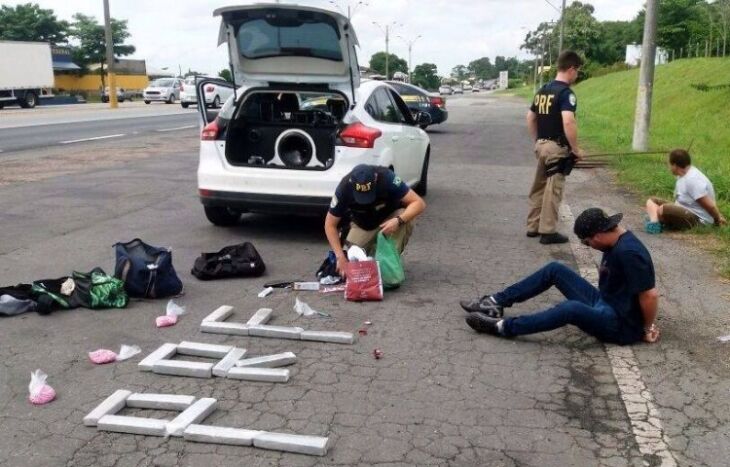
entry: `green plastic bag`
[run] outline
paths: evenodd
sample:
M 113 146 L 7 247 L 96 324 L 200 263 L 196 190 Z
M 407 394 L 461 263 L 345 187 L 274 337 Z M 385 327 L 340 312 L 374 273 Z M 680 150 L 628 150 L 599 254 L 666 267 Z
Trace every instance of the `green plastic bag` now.
M 394 241 L 379 232 L 377 236 L 375 259 L 379 264 L 382 282 L 384 289 L 394 289 L 399 287 L 405 280 L 405 274 L 401 258 Z

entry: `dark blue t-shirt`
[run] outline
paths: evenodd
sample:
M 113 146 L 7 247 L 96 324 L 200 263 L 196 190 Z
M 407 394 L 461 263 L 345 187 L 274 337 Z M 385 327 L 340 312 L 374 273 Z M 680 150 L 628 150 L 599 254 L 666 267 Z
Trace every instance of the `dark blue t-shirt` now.
M 599 288 L 602 299 L 616 311 L 624 325 L 638 336 L 643 336 L 644 321 L 638 297 L 640 293 L 655 288 L 655 273 L 653 263 L 649 252 L 632 232 L 628 231 L 619 238 L 613 248 L 604 253 L 599 272 Z
M 349 181 L 349 173 L 339 184 L 331 201 L 329 212 L 336 217 L 343 217 L 350 213 L 353 222 L 364 230 L 373 230 L 377 228 L 395 211 L 401 207 L 401 201 L 411 189 L 405 183 L 390 170 L 384 167 L 378 167 L 376 170 L 377 178 L 375 186 L 376 198 L 374 203 L 367 205 L 357 204 L 354 200 L 354 189 Z
M 575 113 L 577 109 L 577 98 L 571 89 L 568 83 L 556 80 L 553 80 L 542 87 L 535 95 L 530 110 L 537 115 L 537 138 L 552 140 L 563 146 L 568 146 L 568 142 L 564 132 L 562 112 L 567 111 Z

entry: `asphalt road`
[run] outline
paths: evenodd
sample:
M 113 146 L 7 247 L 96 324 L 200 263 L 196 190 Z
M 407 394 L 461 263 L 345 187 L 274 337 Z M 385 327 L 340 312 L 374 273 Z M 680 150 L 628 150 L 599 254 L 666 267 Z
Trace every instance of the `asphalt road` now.
M 171 114 L 161 114 L 149 116 L 140 115 L 132 117 L 126 117 L 124 113 L 113 119 L 93 119 L 89 117 L 82 121 L 55 123 L 55 120 L 69 119 L 69 114 L 59 114 L 56 119 L 46 119 L 46 123 L 26 122 L 26 126 L 7 128 L 0 127 L 0 153 L 9 153 L 56 146 L 65 146 L 98 140 L 127 138 L 140 135 L 156 135 L 163 139 L 167 138 L 165 133 L 198 127 L 198 115 L 193 109 L 183 113 Z M 73 115 L 75 109 L 71 108 L 69 112 Z M 153 114 L 155 109 L 149 109 Z M 9 121 L 13 117 L 6 117 Z
M 298 318 L 292 309 L 296 294 L 278 290 L 264 300 L 255 297 L 266 280 L 311 279 L 327 250 L 320 219 L 286 216 L 245 216 L 242 226 L 218 229 L 207 222 L 196 196 L 197 133 L 181 129 L 170 142 L 143 133 L 116 141 L 94 140 L 71 151 L 61 148 L 27 151 L 32 157 L 0 159 L 0 284 L 7 285 L 102 267 L 113 271 L 112 243 L 139 237 L 152 244 L 173 247 L 173 262 L 185 285 L 185 295 L 175 300 L 189 310 L 173 328 L 156 329 L 154 318 L 164 313 L 166 300 L 133 300 L 125 310 L 72 310 L 45 316 L 29 314 L 0 321 L 0 466 L 295 466 L 320 465 L 587 466 L 726 465 L 730 454 L 730 372 L 727 346 L 716 339 L 728 333 L 726 285 L 714 274 L 712 257 L 678 237 L 638 234 L 653 253 L 661 295 L 659 344 L 624 348 L 608 347 L 572 328 L 511 340 L 474 334 L 466 325 L 457 300 L 495 291 L 548 261 L 559 260 L 583 272 L 597 256 L 577 245 L 543 246 L 523 235 L 527 192 L 535 167 L 524 125 L 525 102 L 482 95 L 449 98 L 450 121 L 430 131 L 433 146 L 427 210 L 417 225 L 405 255 L 407 282 L 380 303 L 351 304 L 340 297 L 301 292 L 298 297 L 333 318 Z M 82 417 L 116 389 L 217 398 L 219 406 L 204 424 L 332 437 L 329 455 L 319 458 L 251 448 L 190 443 L 177 438 L 168 439 L 101 432 L 82 425 Z M 241 346 L 252 356 L 291 351 L 299 356 L 288 384 L 247 383 L 225 379 L 193 379 L 140 372 L 135 364 L 163 343 L 185 340 Z M 262 305 L 275 309 L 271 324 L 354 332 L 372 323 L 353 346 L 201 334 L 201 318 L 225 303 L 237 309 L 231 320 L 244 321 Z M 641 227 L 641 201 L 615 186 L 608 172 L 575 170 L 568 183 L 562 231 L 570 232 L 570 214 L 594 205 L 625 213 L 625 226 Z M 200 282 L 188 273 L 197 254 L 244 241 L 252 241 L 266 261 L 267 275 L 259 279 Z M 59 397 L 47 406 L 33 407 L 26 401 L 29 373 L 43 368 Z M 100 348 L 118 349 L 121 344 L 141 345 L 144 354 L 126 362 L 94 367 L 85 353 Z M 528 313 L 555 303 L 561 296 L 554 291 L 508 310 L 508 314 Z M 122 414 L 171 418 L 171 413 L 125 409 Z M 383 359 L 372 358 L 374 348 L 382 350 Z

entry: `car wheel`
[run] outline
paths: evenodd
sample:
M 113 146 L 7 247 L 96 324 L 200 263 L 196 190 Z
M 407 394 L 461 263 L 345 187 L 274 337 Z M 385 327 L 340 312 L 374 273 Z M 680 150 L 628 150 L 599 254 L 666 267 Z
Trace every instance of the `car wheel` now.
M 188 109 L 187 108 L 189 107 L 189 103 L 185 102 L 181 102 L 181 104 L 182 108 Z
M 224 227 L 237 225 L 240 218 L 240 213 L 231 209 L 226 206 L 204 206 L 205 215 L 210 222 L 215 225 Z
M 414 189 L 416 193 L 423 197 L 427 195 L 428 183 L 428 174 L 430 154 L 430 147 L 427 151 L 424 161 L 420 180 Z
M 151 101 L 147 100 L 144 100 L 145 105 L 146 104 L 150 104 Z
M 169 104 L 174 104 L 175 102 L 175 95 L 173 94 L 171 94 L 168 99 L 166 103 Z
M 37 97 L 35 93 L 31 92 L 26 92 L 23 98 L 18 100 L 19 105 L 23 108 L 34 108 L 37 104 Z
M 216 109 L 220 107 L 220 100 L 219 96 L 216 96 L 213 101 L 212 106 L 215 110 Z

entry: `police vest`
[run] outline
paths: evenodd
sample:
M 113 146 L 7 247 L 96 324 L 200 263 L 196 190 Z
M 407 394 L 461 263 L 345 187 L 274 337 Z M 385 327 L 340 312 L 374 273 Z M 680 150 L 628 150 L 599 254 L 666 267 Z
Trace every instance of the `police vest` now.
M 553 81 L 543 86 L 537 93 L 534 98 L 531 110 L 537 114 L 537 139 L 546 139 L 554 141 L 562 146 L 569 146 L 563 127 L 562 110 L 563 109 L 562 100 L 568 100 L 572 94 L 569 87 L 566 83 L 559 81 Z

